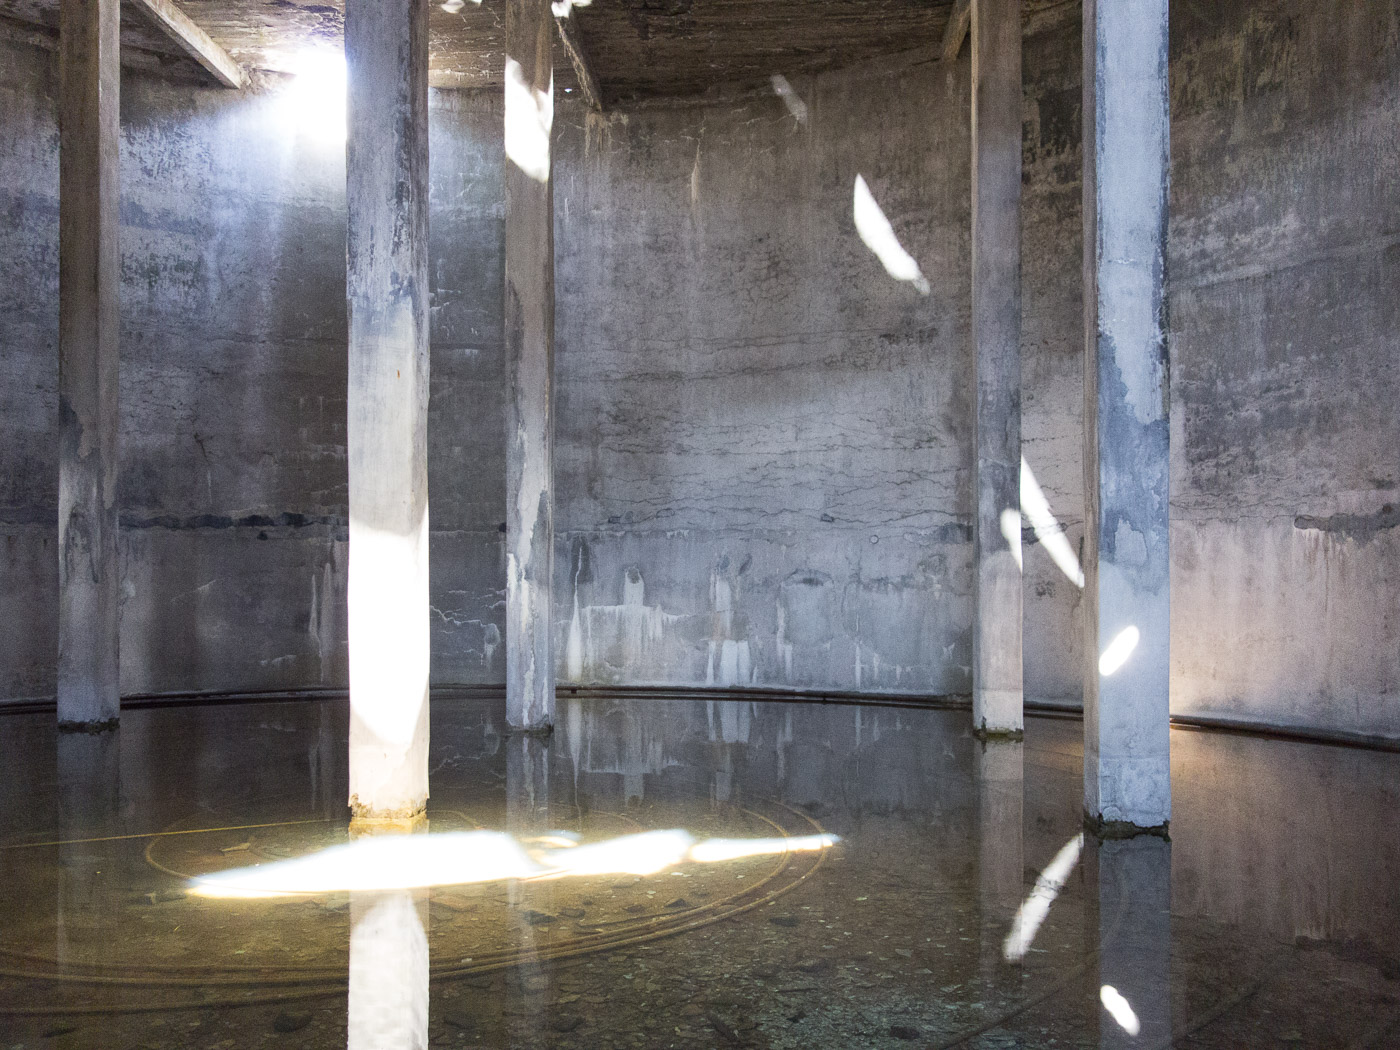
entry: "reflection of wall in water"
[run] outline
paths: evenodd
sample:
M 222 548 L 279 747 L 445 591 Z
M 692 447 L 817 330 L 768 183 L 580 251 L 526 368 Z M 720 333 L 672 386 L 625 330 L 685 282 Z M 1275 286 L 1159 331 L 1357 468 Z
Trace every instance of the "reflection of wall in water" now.
M 1171 831 L 1174 844 L 1173 910 L 1261 931 L 1278 938 L 1364 938 L 1400 963 L 1393 946 L 1400 940 L 1400 845 L 1393 834 L 1377 834 L 1378 828 L 1393 829 L 1400 802 L 1394 755 L 1214 734 L 1177 732 L 1172 735 L 1175 801 Z
M 816 814 L 835 814 L 845 819 L 886 815 L 933 823 L 970 801 L 971 753 L 965 718 L 954 712 L 906 711 L 849 705 L 791 705 L 737 701 L 684 702 L 660 701 L 617 703 L 566 699 L 552 747 L 558 782 L 577 782 L 579 791 L 625 803 L 629 797 L 652 801 L 709 797 L 721 801 L 777 799 Z

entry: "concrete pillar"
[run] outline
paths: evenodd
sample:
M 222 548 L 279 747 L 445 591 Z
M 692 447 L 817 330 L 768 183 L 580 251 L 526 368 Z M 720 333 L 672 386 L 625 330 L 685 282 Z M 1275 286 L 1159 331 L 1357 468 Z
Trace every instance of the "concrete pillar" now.
M 426 433 L 429 381 L 427 229 L 428 215 L 427 6 L 417 0 L 347 0 L 345 24 L 348 95 L 347 126 L 347 297 L 349 348 L 347 443 L 349 477 L 348 625 L 351 715 L 349 761 L 350 804 L 355 822 L 411 821 L 423 814 L 428 792 L 429 577 Z
M 972 70 L 972 327 L 975 350 L 976 404 L 977 520 L 976 536 L 977 612 L 974 628 L 973 699 L 975 729 L 981 734 L 1019 736 L 1023 728 L 1021 519 L 1019 489 L 1021 452 L 1020 345 L 1021 323 L 1020 266 L 1021 128 L 1021 29 L 1019 0 L 973 0 L 971 22 Z
M 1157 1047 L 1171 1044 L 1170 950 L 1171 946 L 1171 845 L 1166 839 L 1146 835 L 1127 840 L 1101 842 L 1091 849 L 1090 864 L 1096 866 L 1098 900 L 1099 1024 L 1100 1048 Z
M 1085 697 L 1085 819 L 1116 834 L 1167 826 L 1170 815 L 1169 737 L 1168 385 L 1164 270 L 1169 178 L 1168 0 L 1115 3 L 1085 0 L 1083 25 L 1084 111 L 1083 168 L 1085 359 Z
M 59 727 L 87 728 L 117 721 L 119 710 L 117 511 L 115 492 L 117 474 L 120 266 L 118 200 L 119 80 L 119 0 L 62 0 L 60 7 L 59 482 L 59 589 L 57 703 Z
M 507 607 L 506 611 L 507 721 L 511 726 L 535 729 L 551 725 L 554 717 L 554 675 L 552 633 L 553 514 L 553 398 L 554 284 L 551 135 L 553 110 L 552 45 L 553 21 L 549 0 L 506 0 L 505 123 L 505 292 L 504 315 L 507 388 Z

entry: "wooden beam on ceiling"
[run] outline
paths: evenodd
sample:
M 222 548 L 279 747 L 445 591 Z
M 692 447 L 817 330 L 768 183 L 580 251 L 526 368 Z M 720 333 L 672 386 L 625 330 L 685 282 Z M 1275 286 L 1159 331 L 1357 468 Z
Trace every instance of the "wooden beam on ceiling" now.
M 944 61 L 955 61 L 970 30 L 971 10 L 971 0 L 955 0 L 944 35 L 942 46 L 942 56 Z
M 574 14 L 570 4 L 564 14 L 555 16 L 560 39 L 574 69 L 579 83 L 580 92 L 587 105 L 595 111 L 602 111 L 602 95 L 597 81 L 592 72 Z M 557 12 L 561 5 L 554 5 Z
M 192 58 L 207 70 L 224 86 L 241 90 L 247 82 L 247 76 L 242 67 L 218 44 L 171 0 L 133 0 L 133 5 L 142 11 Z

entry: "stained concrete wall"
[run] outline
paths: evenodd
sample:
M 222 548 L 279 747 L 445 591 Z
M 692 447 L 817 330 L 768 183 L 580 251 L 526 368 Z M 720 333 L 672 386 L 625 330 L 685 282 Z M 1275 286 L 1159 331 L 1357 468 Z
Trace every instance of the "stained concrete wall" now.
M 793 84 L 809 122 L 803 126 L 772 99 L 639 109 L 566 129 L 560 184 L 560 514 L 571 578 L 559 581 L 561 676 L 590 681 L 735 682 L 837 688 L 955 691 L 966 689 L 966 500 L 967 394 L 941 370 L 965 367 L 964 273 L 966 184 L 965 63 L 952 80 L 942 66 L 829 75 Z M 1396 305 L 1400 35 L 1393 3 L 1365 0 L 1330 8 L 1284 1 L 1172 11 L 1173 180 L 1169 256 L 1173 421 L 1173 711 L 1371 734 L 1400 735 L 1400 608 L 1397 604 L 1400 328 Z M 1082 303 L 1080 285 L 1080 23 L 1074 9 L 1034 16 L 1025 38 L 1024 455 L 1075 550 L 1082 539 Z M 1078 589 L 1035 542 L 1027 542 L 1025 635 L 1027 697 L 1077 704 L 1083 665 Z M 861 169 L 933 285 L 931 302 L 890 280 L 854 235 L 843 187 Z M 917 353 L 890 354 L 916 331 Z
M 1400 347 L 1400 6 L 1388 0 L 1322 5 L 1280 0 L 1255 6 L 1217 5 L 1207 14 L 1183 8 L 1173 37 L 1174 185 L 1171 231 L 1173 362 L 1173 706 L 1179 711 L 1400 736 Z
M 122 693 L 344 685 L 346 678 L 345 253 L 344 146 L 285 80 L 267 76 L 243 93 L 171 83 L 127 71 L 122 86 L 121 556 L 122 560 Z M 0 40 L 0 193 L 6 219 L 0 263 L 0 523 L 0 697 L 52 696 L 56 645 L 57 199 L 56 62 L 47 50 Z M 432 507 L 436 672 L 449 681 L 491 672 L 491 631 L 474 630 L 466 609 L 481 603 L 472 583 L 499 571 L 492 544 L 503 493 L 503 461 L 495 415 L 500 379 L 499 111 L 448 92 L 433 97 L 433 320 Z
M 741 685 L 955 694 L 970 688 L 972 456 L 969 313 L 968 84 L 965 65 L 854 72 L 792 81 L 789 107 L 776 93 L 755 94 L 720 105 L 653 105 L 599 118 L 564 112 L 556 179 L 558 332 L 556 641 L 561 678 L 572 681 Z M 860 178 L 928 284 L 894 278 L 862 240 L 853 218 Z
M 1400 201 L 1400 10 L 1386 0 L 1320 6 L 1289 0 L 1243 5 L 1173 5 L 1171 30 L 1172 184 L 1168 267 L 1172 384 L 1172 712 L 1400 737 L 1400 419 L 1395 410 L 1400 382 Z M 1083 492 L 1076 443 L 1081 424 L 1078 275 L 1059 268 L 1060 244 L 1079 252 L 1079 20 L 1073 11 L 1033 26 L 1026 42 L 1026 455 L 1077 545 Z M 1044 675 L 1045 692 L 1072 695 L 1078 670 L 1040 626 L 1065 625 L 1073 590 L 1053 576 L 1044 584 L 1060 594 L 1039 607 L 1027 592 L 1027 675 Z
M 561 104 L 557 164 L 558 341 L 556 649 L 560 679 L 595 682 L 727 683 L 928 693 L 966 691 L 971 619 L 971 430 L 968 341 L 967 59 L 953 65 L 894 65 L 792 81 L 797 113 L 768 92 L 635 107 L 600 118 Z M 1400 119 L 1400 17 L 1389 0 L 1353 0 L 1321 10 L 1296 0 L 1172 10 L 1173 189 L 1170 237 L 1173 426 L 1173 704 L 1176 711 L 1400 736 L 1397 488 L 1400 484 L 1397 136 Z M 247 96 L 126 76 L 124 86 L 124 690 L 247 688 L 343 682 L 343 161 L 271 123 L 279 87 L 265 82 Z M 501 108 L 494 94 L 437 94 L 433 98 L 433 377 L 430 440 L 435 682 L 502 682 L 504 458 L 500 329 Z M 46 51 L 8 45 L 0 59 L 0 191 L 5 203 L 0 299 L 0 696 L 51 694 L 54 635 L 56 182 L 55 71 Z M 1080 24 L 1065 7 L 1030 20 L 1025 41 L 1023 453 L 1076 551 L 1082 534 L 1082 337 L 1079 198 Z M 1027 533 L 1025 630 L 1027 697 L 1077 703 L 1081 670 L 1078 591 Z M 860 174 L 931 289 L 891 277 L 854 229 L 852 192 Z

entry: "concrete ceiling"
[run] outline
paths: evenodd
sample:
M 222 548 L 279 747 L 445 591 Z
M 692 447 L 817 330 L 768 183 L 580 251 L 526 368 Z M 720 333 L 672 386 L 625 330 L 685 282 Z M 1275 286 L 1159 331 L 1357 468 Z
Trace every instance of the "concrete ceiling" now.
M 954 0 L 594 0 L 573 10 L 591 68 L 607 103 L 647 97 L 696 95 L 718 84 L 741 85 L 767 83 L 773 74 L 791 75 L 876 61 L 889 54 L 939 48 Z M 304 48 L 340 45 L 344 0 L 179 0 L 180 8 L 246 68 L 291 71 Z M 476 88 L 500 84 L 503 66 L 504 0 L 468 1 L 458 13 L 448 13 L 434 0 L 430 17 L 431 82 L 438 87 Z M 151 26 L 143 14 L 123 3 L 123 49 L 138 56 L 130 65 L 155 64 L 173 72 L 196 73 L 173 42 Z M 58 0 L 0 0 L 0 18 L 51 33 L 57 29 Z M 575 92 L 578 81 L 563 48 L 556 46 L 556 82 L 562 91 Z M 1061 3 L 1065 0 L 1026 0 L 1028 9 Z

